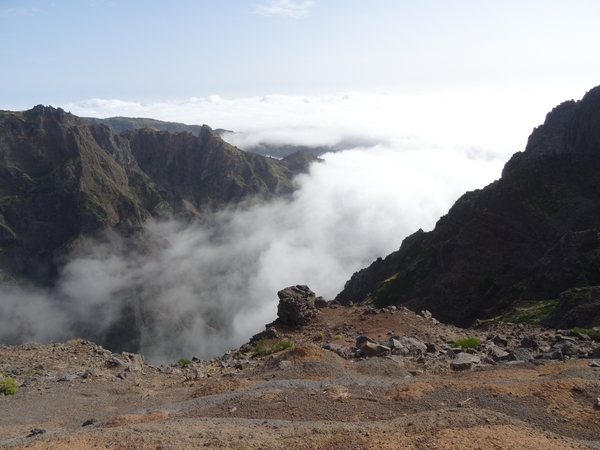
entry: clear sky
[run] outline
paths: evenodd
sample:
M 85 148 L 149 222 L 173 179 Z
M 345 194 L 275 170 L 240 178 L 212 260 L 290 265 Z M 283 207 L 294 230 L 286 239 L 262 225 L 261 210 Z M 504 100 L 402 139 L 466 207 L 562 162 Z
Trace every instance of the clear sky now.
M 590 88 L 600 80 L 600 63 L 597 46 L 600 41 L 600 4 L 597 0 L 543 1 L 420 0 L 416 1 L 392 0 L 143 0 L 0 0 L 0 53 L 1 61 L 0 108 L 23 109 L 38 104 L 70 104 L 95 98 L 145 102 L 217 95 L 227 98 L 272 94 L 319 95 L 347 92 L 414 92 L 484 88 L 570 87 L 576 85 Z

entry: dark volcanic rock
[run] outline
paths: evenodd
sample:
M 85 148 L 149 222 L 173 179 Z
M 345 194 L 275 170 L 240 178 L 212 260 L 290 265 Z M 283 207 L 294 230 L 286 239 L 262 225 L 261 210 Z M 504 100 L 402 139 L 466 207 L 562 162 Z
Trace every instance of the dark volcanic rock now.
M 545 322 L 544 326 L 564 326 L 583 325 L 597 319 L 598 303 L 591 292 L 572 301 L 560 294 L 573 289 L 600 285 L 600 196 L 600 86 L 589 91 L 580 102 L 564 102 L 547 115 L 545 123 L 533 131 L 524 152 L 516 153 L 505 166 L 501 179 L 480 190 L 469 192 L 462 196 L 430 233 L 420 231 L 405 239 L 399 250 L 354 274 L 336 299 L 344 304 L 360 302 L 368 298 L 378 307 L 403 304 L 416 312 L 426 308 L 439 320 L 462 326 L 469 326 L 478 319 L 486 319 L 502 315 L 526 305 L 533 311 L 524 320 L 541 320 L 552 312 L 550 302 L 560 298 L 558 311 Z M 585 302 L 588 315 L 568 312 Z
M 316 314 L 317 309 L 315 305 L 316 294 L 304 285 L 297 285 L 283 289 L 277 293 L 280 300 L 278 306 L 278 317 L 281 322 L 290 325 L 303 325 L 309 322 Z

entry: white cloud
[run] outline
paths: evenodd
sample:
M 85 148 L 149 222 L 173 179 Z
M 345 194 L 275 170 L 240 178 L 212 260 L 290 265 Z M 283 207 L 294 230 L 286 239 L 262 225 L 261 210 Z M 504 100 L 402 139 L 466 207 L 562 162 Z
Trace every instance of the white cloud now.
M 299 2 L 292 0 L 272 0 L 267 4 L 258 7 L 253 13 L 265 16 L 276 16 L 291 17 L 295 18 L 300 17 L 304 17 L 308 15 L 310 9 L 314 3 L 314 1 L 307 1 Z
M 416 94 L 386 93 L 350 93 L 316 96 L 288 95 L 269 95 L 258 97 L 226 98 L 217 96 L 187 99 L 182 101 L 140 102 L 128 102 L 117 100 L 94 99 L 83 102 L 57 105 L 80 116 L 103 117 L 121 116 L 144 117 L 194 124 L 207 124 L 213 128 L 222 128 L 236 132 L 226 137 L 229 142 L 243 149 L 262 143 L 316 146 L 333 146 L 345 143 L 346 147 L 393 143 L 397 147 L 412 149 L 424 147 L 447 147 L 469 152 L 474 157 L 495 157 L 506 160 L 515 152 L 524 149 L 529 135 L 534 127 L 542 123 L 547 112 L 564 100 L 581 97 L 585 91 L 575 89 L 505 90 L 450 91 Z
M 213 96 L 179 102 L 137 103 L 98 99 L 62 107 L 79 115 L 105 117 L 119 115 L 198 123 L 237 131 L 228 138 L 242 147 L 258 142 L 309 145 L 335 145 L 343 141 L 364 142 L 349 150 L 325 155 L 326 163 L 313 165 L 310 174 L 297 177 L 298 189 L 291 199 L 218 212 L 208 224 L 191 226 L 175 223 L 147 224 L 148 233 L 159 243 L 149 257 L 133 254 L 108 254 L 100 248 L 66 266 L 56 289 L 49 293 L 0 292 L 1 298 L 9 298 L 0 307 L 0 338 L 15 334 L 40 340 L 59 339 L 88 323 L 88 332 L 99 335 L 120 315 L 122 305 L 133 295 L 143 300 L 161 324 L 146 333 L 142 341 L 143 352 L 155 362 L 193 356 L 210 357 L 241 344 L 276 317 L 277 291 L 292 284 L 307 284 L 319 295 L 333 299 L 353 272 L 398 248 L 403 238 L 420 228 L 430 229 L 464 191 L 482 187 L 497 178 L 505 161 L 514 151 L 522 150 L 533 127 L 542 123 L 546 113 L 562 101 L 582 94 L 548 91 L 466 91 L 416 95 L 355 93 L 317 97 L 273 95 L 261 97 L 230 99 Z
M 30 16 L 42 12 L 42 9 L 37 7 L 19 7 L 15 8 L 0 8 L 0 17 L 5 18 L 10 18 L 22 16 Z
M 312 165 L 310 173 L 297 178 L 298 188 L 292 198 L 218 212 L 203 226 L 175 223 L 148 223 L 146 241 L 152 250 L 144 255 L 133 253 L 110 253 L 103 247 L 92 247 L 86 254 L 65 266 L 55 291 L 29 295 L 1 292 L 2 298 L 8 298 L 0 307 L 0 338 L 17 333 L 25 339 L 54 340 L 86 333 L 83 337 L 97 339 L 120 317 L 122 307 L 133 297 L 140 299 L 151 317 L 159 317 L 158 325 L 147 327 L 142 342 L 142 351 L 152 362 L 173 361 L 181 357 L 211 357 L 242 344 L 276 317 L 277 291 L 290 285 L 307 284 L 319 295 L 332 300 L 355 271 L 398 248 L 403 238 L 420 228 L 431 229 L 436 221 L 464 191 L 480 187 L 498 175 L 502 163 L 497 160 L 472 160 L 464 153 L 448 148 L 420 148 L 411 150 L 380 145 L 325 155 L 326 163 Z

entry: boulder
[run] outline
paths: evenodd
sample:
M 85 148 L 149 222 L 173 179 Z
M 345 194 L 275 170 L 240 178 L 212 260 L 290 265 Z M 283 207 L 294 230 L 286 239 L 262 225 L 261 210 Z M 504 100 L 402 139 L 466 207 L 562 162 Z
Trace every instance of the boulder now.
M 252 336 L 249 342 L 251 344 L 255 344 L 253 343 L 257 342 L 262 339 L 277 339 L 279 338 L 279 334 L 275 328 L 274 327 L 270 327 L 265 330 Z M 245 351 L 249 350 L 253 350 L 251 346 L 249 349 L 245 349 Z
M 554 344 L 552 347 L 552 350 L 558 350 L 564 355 L 572 357 L 577 355 L 580 350 L 579 346 L 571 340 L 567 339 L 562 339 Z
M 368 341 L 361 345 L 360 349 L 364 356 L 374 356 L 389 355 L 391 350 L 389 347 L 382 345 L 370 342 Z
M 491 340 L 492 342 L 497 345 L 506 347 L 508 345 L 508 341 L 505 337 L 498 335 L 496 335 L 491 338 Z
M 518 348 L 511 352 L 510 351 L 509 360 L 516 361 L 529 361 L 533 359 L 534 358 L 531 352 L 525 348 Z
M 361 335 L 356 338 L 356 342 L 355 345 L 358 349 L 359 348 L 366 342 L 370 342 L 374 344 L 376 343 L 375 341 L 367 336 Z
M 540 354 L 536 356 L 536 359 L 555 360 L 560 360 L 564 359 L 564 357 L 561 351 L 557 349 L 552 349 L 554 350 L 544 351 L 540 353 Z
M 323 309 L 321 308 L 326 308 L 329 304 L 323 297 L 320 296 L 315 299 L 315 304 L 316 308 Z
M 539 345 L 534 339 L 525 337 L 521 341 L 520 346 L 523 348 L 528 348 L 533 350 L 537 350 L 539 349 Z
M 394 354 L 405 356 L 413 356 L 417 357 L 421 356 L 427 352 L 427 344 L 414 337 L 394 336 L 387 342 L 389 347 L 394 349 Z
M 480 358 L 466 353 L 462 352 L 457 354 L 455 360 L 451 361 L 450 365 L 453 370 L 460 371 L 468 370 L 476 363 L 480 363 Z
M 304 325 L 309 322 L 312 318 L 316 316 L 317 309 L 315 305 L 316 295 L 305 285 L 298 285 L 285 288 L 277 293 L 280 300 L 278 306 L 278 319 L 285 324 L 292 325 Z
M 487 350 L 487 354 L 496 362 L 501 361 L 506 361 L 510 360 L 510 354 L 502 349 L 495 345 L 493 345 Z

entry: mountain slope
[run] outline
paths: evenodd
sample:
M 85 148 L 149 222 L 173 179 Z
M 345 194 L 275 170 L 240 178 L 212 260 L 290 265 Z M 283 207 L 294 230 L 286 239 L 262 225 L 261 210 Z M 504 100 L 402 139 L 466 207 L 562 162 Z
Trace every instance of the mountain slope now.
M 578 326 L 589 327 L 600 324 L 600 298 L 593 287 L 600 284 L 600 196 L 600 86 L 589 91 L 582 100 L 565 102 L 548 114 L 544 124 L 533 131 L 524 152 L 516 153 L 505 166 L 501 179 L 481 190 L 466 193 L 455 203 L 446 216 L 442 217 L 431 232 L 418 232 L 406 239 L 399 250 L 354 274 L 337 298 L 341 303 L 358 302 L 368 298 L 377 305 L 403 304 L 415 310 L 428 309 L 440 320 L 463 326 L 471 325 L 478 319 L 487 319 L 504 314 L 513 320 L 541 321 L 547 325 L 566 327 Z M 565 315 L 565 302 L 570 302 L 566 310 L 585 305 L 579 312 Z M 558 302 L 557 315 L 550 314 Z
M 106 230 L 128 235 L 151 217 L 162 218 L 173 215 L 200 218 L 204 208 L 214 209 L 249 198 L 287 194 L 293 191 L 292 177 L 306 171 L 315 158 L 305 153 L 281 160 L 243 152 L 225 142 L 207 126 L 203 126 L 199 138 L 188 132 L 172 133 L 147 128 L 130 131 L 117 135 L 104 124 L 88 125 L 82 119 L 62 110 L 39 105 L 29 111 L 19 112 L 4 111 L 0 116 L 0 269 L 1 279 L 27 281 L 37 284 L 52 284 L 59 268 L 82 237 L 98 236 Z

